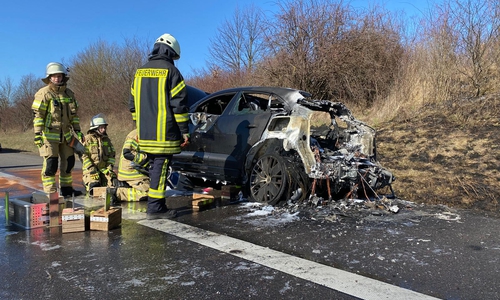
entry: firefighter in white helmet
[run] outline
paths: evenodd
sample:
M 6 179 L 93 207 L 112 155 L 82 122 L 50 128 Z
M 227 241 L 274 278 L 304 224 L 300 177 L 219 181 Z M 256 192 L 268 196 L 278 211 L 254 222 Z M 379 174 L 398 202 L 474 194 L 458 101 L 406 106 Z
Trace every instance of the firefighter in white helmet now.
M 137 69 L 131 89 L 131 96 L 129 104 L 133 119 L 137 122 L 138 144 L 141 150 L 146 153 L 149 159 L 149 167 L 150 187 L 148 192 L 147 219 L 170 218 L 176 217 L 177 212 L 167 207 L 165 195 L 167 184 L 166 180 L 173 155 L 181 152 L 181 145 L 187 143 L 189 138 L 188 123 L 188 98 L 185 82 L 179 70 L 174 66 L 174 61 L 180 58 L 181 52 L 179 42 L 171 34 L 163 34 L 155 42 L 147 63 Z
M 73 189 L 72 171 L 75 164 L 75 159 L 74 150 L 69 144 L 74 137 L 75 132 L 81 140 L 84 136 L 80 131 L 80 121 L 78 115 L 78 105 L 73 92 L 67 87 L 68 75 L 68 69 L 60 63 L 52 62 L 46 66 L 46 74 L 42 81 L 48 85 L 39 90 L 35 95 L 32 107 L 34 114 L 34 121 L 33 119 L 35 137 L 34 140 L 36 146 L 38 147 L 39 153 L 44 159 L 41 176 L 43 189 L 45 193 L 52 193 L 57 192 L 56 174 L 59 167 L 59 178 L 60 194 L 65 197 L 73 196 L 78 196 L 83 193 Z
M 89 195 L 93 195 L 93 188 L 98 187 L 109 187 L 114 202 L 116 202 L 116 193 L 117 177 L 113 169 L 115 162 L 115 149 L 110 139 L 107 134 L 107 128 L 108 124 L 103 114 L 98 114 L 91 119 L 89 129 L 84 139 L 85 152 L 82 156 L 82 162 L 83 180 L 86 190 Z

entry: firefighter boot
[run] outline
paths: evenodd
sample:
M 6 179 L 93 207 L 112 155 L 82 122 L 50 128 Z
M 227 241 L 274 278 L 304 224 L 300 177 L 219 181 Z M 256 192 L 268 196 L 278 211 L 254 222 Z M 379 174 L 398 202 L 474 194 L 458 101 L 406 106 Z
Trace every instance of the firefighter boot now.
M 71 197 L 74 196 L 76 197 L 81 195 L 83 194 L 81 191 L 75 190 L 71 187 L 61 187 L 61 195 L 65 198 Z

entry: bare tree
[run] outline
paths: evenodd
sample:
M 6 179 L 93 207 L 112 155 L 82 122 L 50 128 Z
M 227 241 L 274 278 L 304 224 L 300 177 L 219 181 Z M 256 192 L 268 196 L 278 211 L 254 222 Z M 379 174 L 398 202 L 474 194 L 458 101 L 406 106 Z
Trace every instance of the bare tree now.
M 10 77 L 6 77 L 5 79 L 0 81 L 0 110 L 6 108 L 12 104 L 13 100 L 14 86 L 11 78 Z
M 318 96 L 322 96 L 319 92 L 327 86 L 328 80 L 325 76 L 325 69 L 329 69 L 329 64 L 323 55 L 326 51 L 326 47 L 332 44 L 340 36 L 347 18 L 347 11 L 343 8 L 342 3 L 334 3 L 330 1 L 300 0 L 279 3 L 280 10 L 269 24 L 266 34 L 266 41 L 270 55 L 263 67 L 271 84 L 287 86 L 308 90 Z
M 199 71 L 198 75 L 192 76 L 188 79 L 186 79 L 189 83 L 189 84 L 209 93 L 224 89 L 229 88 L 234 86 L 236 81 L 234 79 L 235 74 L 229 71 L 223 70 L 214 65 L 208 70 Z
M 99 41 L 91 45 L 86 49 L 75 56 L 70 63 L 70 79 L 69 84 L 75 93 L 78 102 L 80 106 L 81 116 L 90 116 L 102 112 L 110 113 L 116 110 L 127 110 L 127 105 L 130 94 L 130 86 L 134 76 L 135 70 L 143 64 L 147 57 L 145 47 L 141 47 L 140 43 L 135 39 L 127 39 L 123 45 L 111 44 L 105 41 Z
M 443 4 L 439 9 L 443 15 L 449 16 L 446 24 L 448 30 L 453 36 L 451 47 L 452 47 L 458 59 L 455 61 L 457 70 L 468 80 L 475 96 L 483 95 L 488 90 L 491 76 L 495 69 L 500 58 L 500 52 L 497 47 L 497 43 L 500 32 L 500 3 L 496 0 L 453 0 Z
M 14 103 L 14 109 L 12 115 L 11 123 L 22 130 L 23 132 L 33 127 L 33 113 L 31 108 L 34 98 L 35 93 L 41 88 L 45 85 L 42 81 L 33 74 L 29 74 L 22 77 L 19 85 L 15 92 Z
M 257 62 L 261 60 L 264 54 L 263 39 L 263 25 L 264 17 L 262 11 L 252 5 L 243 10 L 236 8 L 233 18 L 229 20 L 226 19 L 222 25 L 218 30 L 215 38 L 211 39 L 210 54 L 211 58 L 210 69 L 215 70 L 220 69 L 231 72 L 239 78 L 244 74 L 252 72 Z
M 321 0 L 299 0 L 295 1 L 280 2 L 280 11 L 269 25 L 266 37 L 270 55 L 262 66 L 269 84 L 287 86 L 307 90 L 317 97 L 329 99 L 339 98 L 345 101 L 354 101 L 361 104 L 371 104 L 376 98 L 387 94 L 396 73 L 403 50 L 398 32 L 387 13 L 377 11 L 359 12 L 339 1 Z
M 3 123 L 6 118 L 8 108 L 12 105 L 13 99 L 14 87 L 12 81 L 10 77 L 6 77 L 3 81 L 0 81 L 0 130 L 1 130 L 5 131 L 4 124 Z

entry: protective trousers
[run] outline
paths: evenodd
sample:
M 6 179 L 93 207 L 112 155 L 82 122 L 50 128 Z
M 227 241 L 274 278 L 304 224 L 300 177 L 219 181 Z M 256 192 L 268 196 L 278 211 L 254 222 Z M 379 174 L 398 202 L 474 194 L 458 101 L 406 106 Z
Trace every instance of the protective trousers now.
M 136 180 L 129 180 L 125 182 L 131 187 L 119 187 L 117 190 L 117 197 L 122 201 L 140 201 L 144 198 L 148 196 L 148 191 L 150 186 L 149 183 L 149 177 L 144 179 Z
M 133 188 L 128 188 L 120 187 L 118 188 L 117 189 L 117 196 L 120 201 L 138 201 L 145 200 L 141 198 L 143 198 L 147 197 L 149 193 Z
M 72 187 L 72 177 L 71 173 L 75 163 L 74 149 L 65 143 L 51 142 L 50 143 L 46 141 L 39 149 L 40 156 L 44 158 L 41 176 L 44 193 L 50 193 L 57 192 L 56 176 L 59 160 L 60 157 L 59 180 L 60 188 L 67 187 Z
M 169 169 L 173 155 L 166 155 L 148 154 L 149 161 L 150 167 L 149 173 L 150 179 L 150 188 L 148 192 L 148 196 L 147 213 L 162 213 L 168 211 L 166 204 L 165 194 Z

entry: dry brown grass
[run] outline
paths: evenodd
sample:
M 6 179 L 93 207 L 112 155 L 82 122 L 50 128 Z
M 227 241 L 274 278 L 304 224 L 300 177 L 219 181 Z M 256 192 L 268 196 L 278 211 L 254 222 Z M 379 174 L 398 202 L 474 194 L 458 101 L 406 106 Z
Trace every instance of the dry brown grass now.
M 38 153 L 35 145 L 33 141 L 34 135 L 32 131 L 20 132 L 3 132 L 3 130 L 0 134 L 0 142 L 3 150 L 16 150 L 18 151 Z
M 445 102 L 425 106 L 412 119 L 387 122 L 380 124 L 378 134 L 379 159 L 384 166 L 393 171 L 397 178 L 394 188 L 398 196 L 407 200 L 421 203 L 442 204 L 458 207 L 495 211 L 499 208 L 500 190 L 497 185 L 500 181 L 500 153 L 499 149 L 500 139 L 500 94 L 494 96 Z

